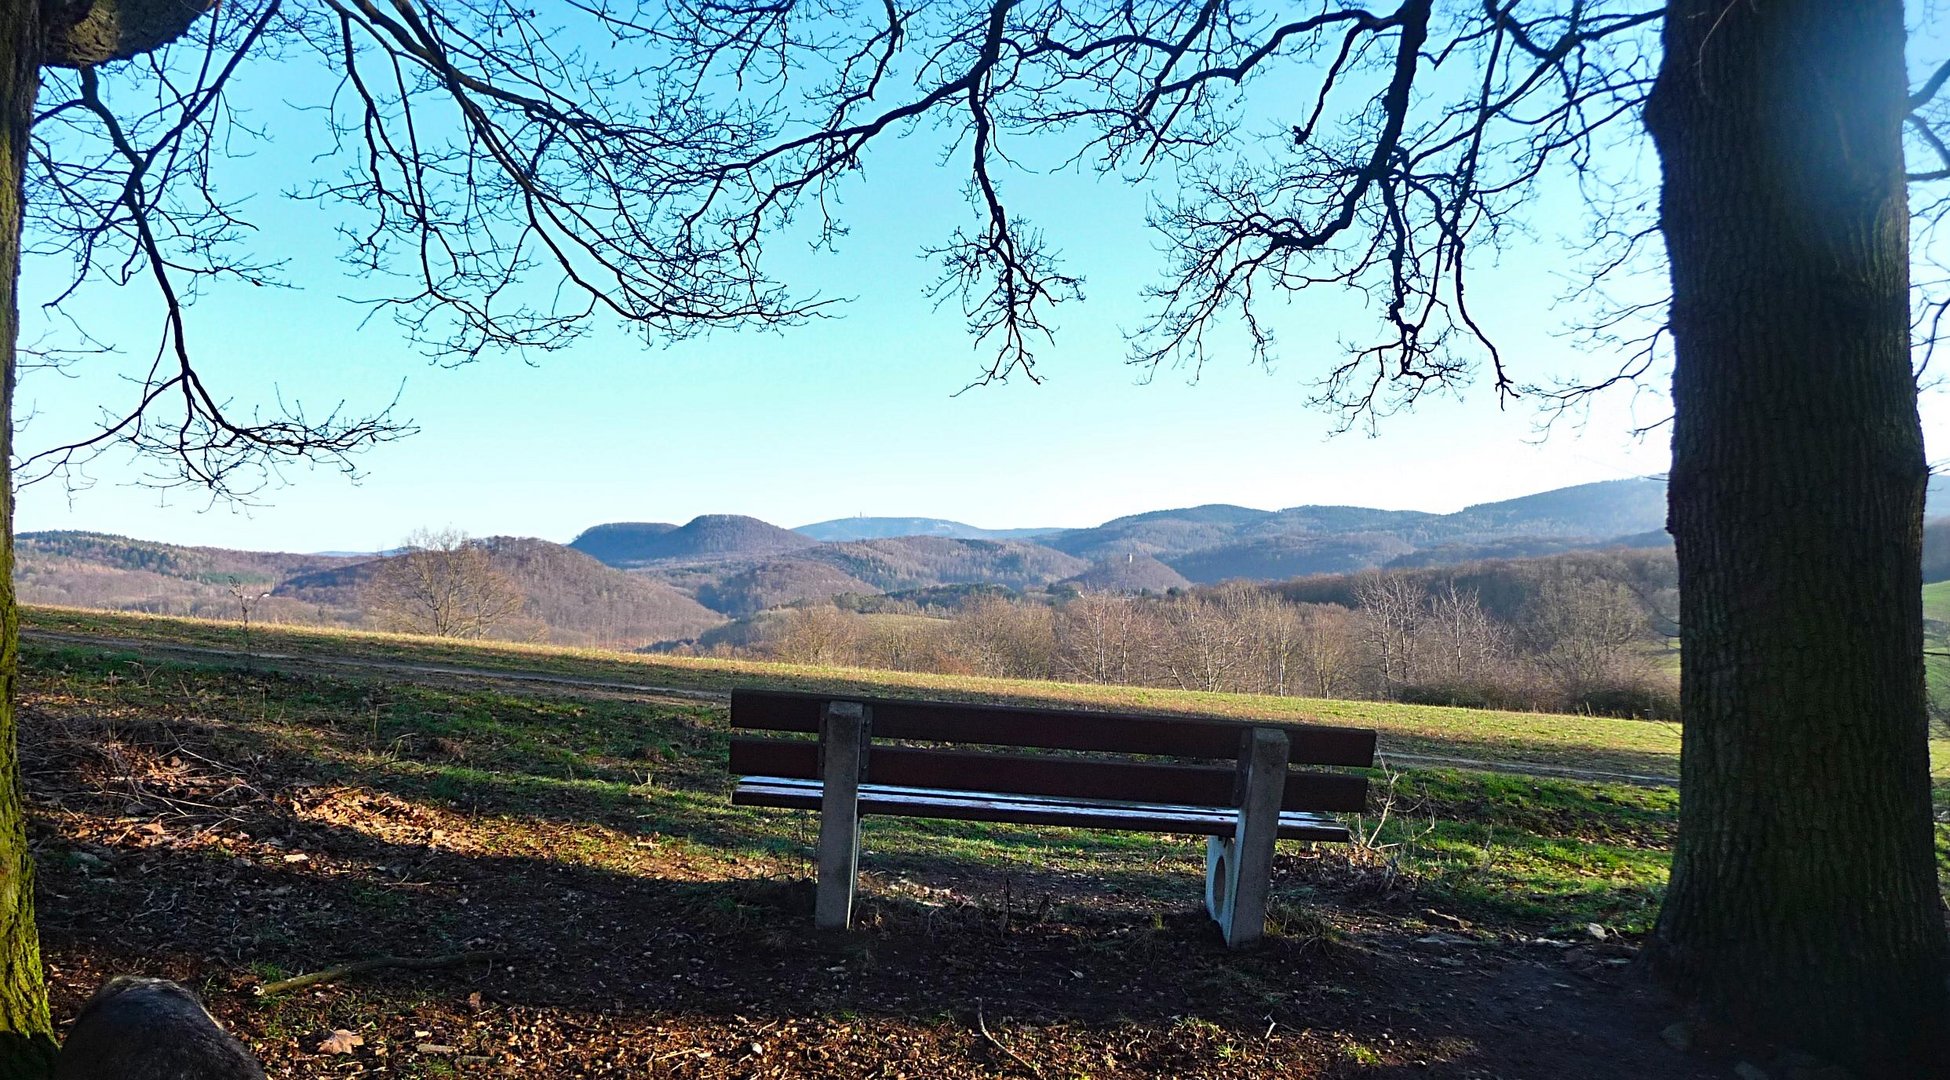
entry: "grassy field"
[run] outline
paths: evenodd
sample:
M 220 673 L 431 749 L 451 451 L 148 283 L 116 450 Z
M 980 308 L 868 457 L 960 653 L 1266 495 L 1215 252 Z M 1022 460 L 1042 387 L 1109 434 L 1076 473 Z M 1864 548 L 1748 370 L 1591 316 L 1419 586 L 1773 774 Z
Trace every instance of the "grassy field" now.
M 24 629 L 126 640 L 134 648 L 165 643 L 212 649 L 244 649 L 293 658 L 335 656 L 402 664 L 543 674 L 573 679 L 722 693 L 737 685 L 758 684 L 790 688 L 1006 702 L 1040 702 L 1080 708 L 1199 714 L 1357 725 L 1381 731 L 1383 752 L 1500 762 L 1533 763 L 1629 775 L 1676 777 L 1680 736 L 1677 723 L 1326 699 L 1291 698 L 914 673 L 720 659 L 706 659 L 509 643 L 481 643 L 343 630 L 274 626 L 254 626 L 247 637 L 238 623 L 48 608 L 23 609 Z M 1950 787 L 1950 738 L 1933 742 L 1934 773 L 1942 787 Z
M 195 985 L 281 1076 L 1170 1076 L 1561 1075 L 1646 1078 L 1725 1075 L 1732 1059 L 1673 1055 L 1654 1034 L 1670 1017 L 1638 984 L 1629 960 L 1662 892 L 1678 801 L 1672 789 L 1422 767 L 1377 772 L 1374 812 L 1354 820 L 1361 845 L 1283 845 L 1276 870 L 1276 934 L 1249 957 L 1225 953 L 1199 909 L 1203 843 L 1195 838 L 885 819 L 865 823 L 862 929 L 838 940 L 809 932 L 811 815 L 730 807 L 723 705 L 628 686 L 720 691 L 737 682 L 1351 722 L 1380 727 L 1387 749 L 1659 772 L 1672 768 L 1676 729 L 1632 721 L 1068 686 L 624 655 L 254 628 L 254 658 L 157 651 L 157 644 L 234 649 L 237 626 L 34 609 L 24 650 L 23 759 L 39 862 L 42 922 L 60 1014 L 68 1015 L 104 973 L 139 968 Z M 486 958 L 435 971 L 399 972 L 269 999 L 253 994 L 266 981 L 357 959 L 485 953 Z M 322 1036 L 343 1028 L 366 1040 L 351 1056 L 320 1053 Z M 547 672 L 555 682 L 527 684 L 451 671 Z M 333 656 L 409 667 L 334 669 Z

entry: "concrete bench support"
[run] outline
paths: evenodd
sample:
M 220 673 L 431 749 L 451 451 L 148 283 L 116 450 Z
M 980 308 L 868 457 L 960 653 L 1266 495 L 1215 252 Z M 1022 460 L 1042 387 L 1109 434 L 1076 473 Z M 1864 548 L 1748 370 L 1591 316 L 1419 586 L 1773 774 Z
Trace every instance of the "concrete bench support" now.
M 827 702 L 821 716 L 822 796 L 817 862 L 815 924 L 818 929 L 849 929 L 857 883 L 859 848 L 858 789 L 865 773 L 870 717 L 865 705 L 853 702 Z
M 1208 836 L 1206 902 L 1208 912 L 1220 925 L 1229 948 L 1242 948 L 1260 940 L 1264 932 L 1272 862 L 1289 757 L 1289 739 L 1283 731 L 1258 727 L 1246 735 L 1239 761 L 1241 795 L 1234 837 Z

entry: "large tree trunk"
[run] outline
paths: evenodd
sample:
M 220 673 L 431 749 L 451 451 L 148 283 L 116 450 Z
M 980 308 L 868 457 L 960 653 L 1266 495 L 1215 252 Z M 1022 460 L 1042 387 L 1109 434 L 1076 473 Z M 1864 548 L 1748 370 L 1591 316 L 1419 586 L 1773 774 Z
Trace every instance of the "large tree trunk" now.
M 14 703 L 18 666 L 18 626 L 13 579 L 13 501 L 10 468 L 12 453 L 12 408 L 19 323 L 18 300 L 24 171 L 31 120 L 38 87 L 41 50 L 38 5 L 32 1 L 0 3 L 0 1080 L 45 1076 L 55 1048 L 34 918 L 32 865 L 27 845 L 17 757 Z
M 1910 361 L 1907 210 L 1900 126 L 1907 109 L 1901 0 L 1778 0 L 1766 3 L 1677 0 L 1668 8 L 1663 64 L 1646 116 L 1665 169 L 1661 219 L 1672 266 L 1675 411 L 1669 523 L 1677 545 L 1682 613 L 1684 737 L 1679 841 L 1651 952 L 1657 971 L 1710 1015 L 1884 1076 L 1937 1074 L 1946 1027 L 1946 936 L 1933 850 L 1921 630 L 1921 522 L 1927 473 Z

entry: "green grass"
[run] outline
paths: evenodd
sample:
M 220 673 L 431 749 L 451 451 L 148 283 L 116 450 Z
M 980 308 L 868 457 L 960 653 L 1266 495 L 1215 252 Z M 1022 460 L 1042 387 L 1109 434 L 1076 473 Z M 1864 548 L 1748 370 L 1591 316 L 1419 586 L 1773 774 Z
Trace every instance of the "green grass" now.
M 1926 585 L 1923 590 L 1924 616 L 1927 623 L 1950 624 L 1950 580 Z M 1941 703 L 1950 703 L 1950 655 L 1926 655 L 1926 668 L 1930 692 L 1933 699 Z M 1928 640 L 1927 648 L 1934 652 L 1950 652 L 1950 633 L 1926 633 Z
M 1533 761 L 1632 774 L 1675 775 L 1679 740 L 1677 724 L 1344 700 L 1291 698 L 944 675 L 737 660 L 688 658 L 545 646 L 466 642 L 375 633 L 277 626 L 253 628 L 248 647 L 260 653 L 305 654 L 531 673 L 691 690 L 726 692 L 739 685 L 1008 702 L 1038 702 L 1085 708 L 1214 715 L 1375 727 L 1384 734 L 1384 751 L 1497 760 Z M 245 646 L 241 628 L 234 623 L 47 608 L 22 609 L 25 628 L 129 640 L 132 646 L 161 643 L 233 650 Z
M 1070 707 L 1213 715 L 1373 727 L 1382 734 L 1382 752 L 1509 763 L 1535 763 L 1627 775 L 1677 776 L 1680 730 L 1676 723 L 1344 700 L 1292 698 L 958 676 L 738 660 L 678 657 L 552 646 L 454 640 L 329 629 L 261 625 L 252 629 L 248 645 L 256 653 L 333 657 L 523 673 L 721 693 L 742 685 L 899 696 L 928 696 L 981 701 L 1046 703 Z M 132 648 L 165 644 L 236 650 L 246 643 L 237 623 L 30 606 L 22 610 L 25 628 L 128 640 Z M 1934 774 L 1950 806 L 1950 737 L 1932 743 Z
M 1950 580 L 1925 585 L 1923 589 L 1924 619 L 1950 623 Z
M 787 874 L 802 872 L 813 840 L 808 815 L 763 813 L 728 806 L 723 765 L 728 735 L 721 704 L 656 704 L 568 687 L 496 688 L 416 682 L 396 674 L 321 672 L 260 661 L 252 672 L 220 658 L 138 656 L 144 642 L 233 646 L 239 629 L 226 624 L 30 609 L 29 627 L 128 639 L 130 651 L 29 643 L 23 651 L 31 682 L 94 701 L 155 712 L 221 717 L 252 754 L 296 755 L 320 782 L 373 785 L 402 797 L 489 815 L 510 852 L 531 850 L 518 823 L 528 819 L 598 829 L 552 845 L 549 857 L 592 866 L 629 857 L 615 845 L 646 833 L 714 873 L 751 859 Z M 1443 904 L 1513 925 L 1556 930 L 1596 922 L 1624 932 L 1646 929 L 1663 886 L 1678 797 L 1670 788 L 1586 782 L 1438 768 L 1411 768 L 1375 778 L 1387 820 L 1355 823 L 1373 842 L 1372 858 L 1393 863 Z M 1676 772 L 1676 725 L 1583 717 L 1038 683 L 660 657 L 281 628 L 254 630 L 252 647 L 261 652 L 375 658 L 710 690 L 755 683 L 894 695 L 913 694 L 1352 723 L 1381 729 L 1385 751 L 1551 763 L 1639 773 Z M 1195 893 L 1201 860 L 1195 840 L 1137 834 L 1002 827 L 976 823 L 871 819 L 863 836 L 870 866 L 890 875 L 926 878 L 946 865 L 968 871 L 1061 871 L 1095 875 L 1129 896 Z M 1950 778 L 1950 739 L 1935 745 L 1938 778 Z M 1938 831 L 1945 865 L 1950 868 L 1950 824 Z
M 303 774 L 322 784 L 372 787 L 415 802 L 466 809 L 492 823 L 484 845 L 508 855 L 531 855 L 543 845 L 552 860 L 601 868 L 629 861 L 631 838 L 648 835 L 704 872 L 733 875 L 754 864 L 770 873 L 804 874 L 814 836 L 811 816 L 730 807 L 723 764 L 728 735 L 722 708 L 423 686 L 349 678 L 245 673 L 189 662 L 144 662 L 91 650 L 29 646 L 23 651 L 31 696 L 83 701 L 118 714 L 195 716 L 220 731 L 217 754 L 299 760 Z M 1476 917 L 1546 932 L 1598 921 L 1621 931 L 1644 930 L 1662 883 L 1676 800 L 1671 790 L 1441 770 L 1406 770 L 1375 801 L 1389 807 L 1385 824 L 1371 816 L 1355 823 L 1376 845 L 1370 857 L 1421 883 L 1426 898 Z M 1085 875 L 1107 883 L 1110 894 L 1133 899 L 1198 896 L 1203 842 L 1176 836 L 1000 826 L 983 823 L 872 818 L 863 831 L 864 862 L 876 873 L 902 880 L 985 873 Z M 542 842 L 524 836 L 525 821 L 574 828 Z M 359 894 L 379 918 L 395 897 Z

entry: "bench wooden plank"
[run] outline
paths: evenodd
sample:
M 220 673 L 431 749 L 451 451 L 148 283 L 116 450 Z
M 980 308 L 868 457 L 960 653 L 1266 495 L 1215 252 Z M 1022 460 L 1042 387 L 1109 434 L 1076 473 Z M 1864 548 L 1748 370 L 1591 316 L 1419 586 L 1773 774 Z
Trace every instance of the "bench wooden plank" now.
M 878 783 L 897 787 L 948 788 L 984 792 L 1221 807 L 1236 806 L 1238 776 L 1236 767 L 1191 765 L 876 745 L 869 753 L 868 778 Z M 814 741 L 739 737 L 730 742 L 730 772 L 741 775 L 819 779 L 819 748 Z M 1281 804 L 1282 810 L 1359 812 L 1366 808 L 1368 781 L 1363 777 L 1321 772 L 1288 772 Z M 875 707 L 875 735 L 882 734 L 880 712 Z
M 1287 733 L 1291 747 L 1290 760 L 1298 764 L 1362 767 L 1371 766 L 1378 736 L 1372 730 L 1316 725 L 1283 724 L 1148 714 L 1131 714 L 819 694 L 735 689 L 732 695 L 732 726 L 755 730 L 816 733 L 823 703 L 835 700 L 859 701 L 872 709 L 875 739 L 943 742 L 1236 760 L 1244 733 L 1256 727 L 1276 727 Z
M 861 784 L 857 801 L 860 814 L 989 821 L 1034 825 L 1231 836 L 1237 829 L 1237 811 L 1180 805 L 1111 803 L 1026 796 L 985 796 L 956 790 L 899 787 L 881 784 Z M 816 781 L 779 777 L 749 777 L 739 784 L 732 798 L 733 805 L 801 809 L 820 809 L 822 785 Z M 1277 835 L 1282 839 L 1345 842 L 1350 838 L 1347 828 L 1331 818 L 1302 812 L 1281 813 Z

